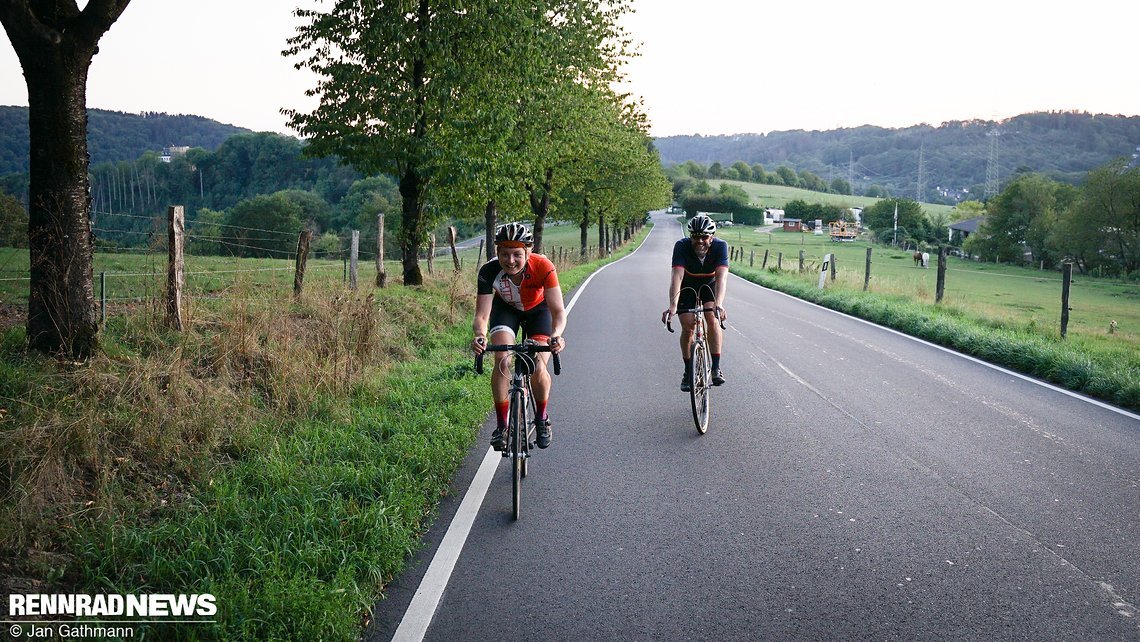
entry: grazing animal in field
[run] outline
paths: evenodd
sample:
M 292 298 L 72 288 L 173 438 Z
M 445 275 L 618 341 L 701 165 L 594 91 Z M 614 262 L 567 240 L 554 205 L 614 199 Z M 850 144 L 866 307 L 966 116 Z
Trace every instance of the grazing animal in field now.
M 915 267 L 919 267 L 922 262 L 922 253 L 916 250 L 913 254 L 913 258 Z

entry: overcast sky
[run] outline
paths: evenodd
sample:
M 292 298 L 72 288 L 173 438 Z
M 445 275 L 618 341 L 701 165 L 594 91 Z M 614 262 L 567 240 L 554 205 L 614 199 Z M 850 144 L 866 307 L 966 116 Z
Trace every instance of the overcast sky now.
M 637 11 L 624 22 L 642 54 L 627 66 L 628 90 L 643 97 L 655 136 L 698 133 L 707 135 L 799 129 L 829 129 L 867 124 L 894 127 L 976 118 L 1000 119 L 1030 111 L 1069 110 L 1131 115 L 1140 115 L 1140 85 L 1134 71 L 1139 42 L 1140 3 L 1135 0 L 959 0 L 955 2 L 815 0 L 634 0 Z M 150 111 L 199 115 L 255 130 L 288 133 L 280 108 L 311 109 L 316 103 L 302 94 L 315 80 L 279 54 L 295 27 L 292 8 L 330 6 L 317 0 L 134 0 L 103 39 L 88 81 L 88 106 L 127 112 Z M 27 105 L 27 93 L 17 59 L 6 37 L 0 45 L 0 105 Z

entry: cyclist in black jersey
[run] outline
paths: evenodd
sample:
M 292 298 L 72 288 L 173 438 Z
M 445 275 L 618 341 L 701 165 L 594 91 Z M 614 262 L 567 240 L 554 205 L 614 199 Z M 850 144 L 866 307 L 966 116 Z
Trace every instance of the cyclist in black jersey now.
M 717 224 L 707 215 L 699 214 L 688 221 L 689 238 L 678 240 L 674 245 L 668 309 L 662 313 L 662 321 L 666 322 L 680 310 L 696 308 L 698 296 L 705 310 L 711 359 L 712 383 L 718 386 L 726 382 L 720 367 L 723 333 L 713 312 L 719 311 L 721 320 L 727 320 L 724 304 L 729 266 L 729 252 L 727 242 L 714 237 Z M 681 314 L 680 318 L 682 329 L 680 340 L 680 347 L 685 367 L 680 389 L 686 393 L 690 390 L 692 378 L 692 364 L 689 358 L 695 322 L 692 314 Z

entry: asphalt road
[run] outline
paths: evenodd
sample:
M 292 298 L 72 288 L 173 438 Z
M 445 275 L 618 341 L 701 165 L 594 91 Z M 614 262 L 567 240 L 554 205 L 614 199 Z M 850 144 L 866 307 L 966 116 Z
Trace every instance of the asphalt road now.
M 532 458 L 524 488 L 522 520 L 512 522 L 509 470 L 499 464 L 486 494 L 467 501 L 478 510 L 424 637 L 431 640 L 564 640 L 633 639 L 1140 640 L 1140 419 L 860 321 L 732 278 L 726 305 L 729 321 L 723 365 L 728 384 L 714 390 L 711 428 L 701 437 L 693 428 L 687 396 L 678 390 L 681 367 L 677 339 L 658 322 L 666 301 L 670 248 L 681 233 L 671 217 L 661 216 L 642 249 L 594 276 L 570 314 L 563 365 L 551 405 L 555 443 Z M 392 585 L 365 639 L 392 639 L 438 545 L 488 448 L 489 423 L 444 506 L 421 559 Z

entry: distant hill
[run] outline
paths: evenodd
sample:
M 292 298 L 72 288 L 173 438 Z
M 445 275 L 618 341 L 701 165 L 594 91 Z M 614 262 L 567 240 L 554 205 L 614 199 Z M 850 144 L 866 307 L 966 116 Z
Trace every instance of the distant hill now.
M 166 146 L 200 147 L 211 151 L 215 150 L 230 136 L 252 130 L 221 123 L 199 116 L 144 112 L 135 114 L 95 109 L 88 109 L 88 144 L 92 164 L 122 161 L 134 161 L 147 151 L 159 152 Z M 0 175 L 28 172 L 28 107 L 0 106 Z
M 939 126 L 921 125 L 898 129 L 869 126 L 823 131 L 798 130 L 724 136 L 670 136 L 654 140 L 666 166 L 692 160 L 708 166 L 717 161 L 726 167 L 737 161 L 762 165 L 768 173 L 780 165 L 813 172 L 829 182 L 834 178 L 851 179 L 856 193 L 861 193 L 872 184 L 886 187 L 892 195 L 915 198 L 919 182 L 920 149 L 924 176 L 925 201 L 953 203 L 956 197 L 980 197 L 986 183 L 988 160 L 994 150 L 999 180 L 1004 182 L 1015 172 L 1027 170 L 1042 173 L 1061 181 L 1078 182 L 1086 172 L 1115 158 L 1134 156 L 1140 146 L 1140 116 L 1129 117 L 1071 112 L 1029 113 L 998 122 L 977 120 L 947 122 Z

